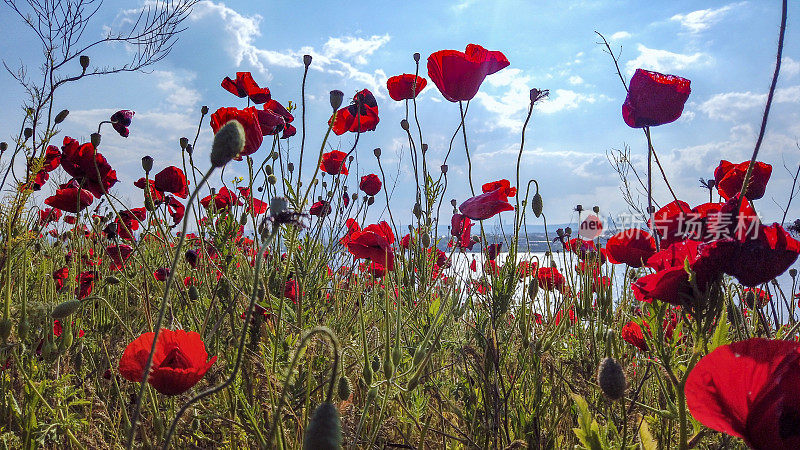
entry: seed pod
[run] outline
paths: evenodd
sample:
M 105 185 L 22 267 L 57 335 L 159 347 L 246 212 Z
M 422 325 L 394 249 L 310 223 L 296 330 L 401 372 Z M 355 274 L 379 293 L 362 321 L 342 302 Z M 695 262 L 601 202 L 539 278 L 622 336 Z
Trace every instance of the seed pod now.
M 367 204 L 370 206 L 373 205 L 375 201 L 373 196 L 369 196 L 367 200 Z
M 426 248 L 430 247 L 431 243 L 431 239 L 429 234 L 427 232 L 423 232 L 420 237 L 420 241 L 423 247 Z
M 402 129 L 406 131 L 408 131 L 410 127 L 408 122 L 406 119 L 402 119 L 400 123 Z
M 790 268 L 788 272 L 791 278 L 795 278 L 797 275 L 797 269 L 792 268 L 791 270 Z
M 85 72 L 88 67 L 90 62 L 90 58 L 89 57 L 85 55 L 81 55 L 79 58 L 79 62 L 82 68 L 83 72 Z
M 184 137 L 181 137 L 179 140 L 179 145 L 182 150 L 185 150 L 187 146 L 189 143 L 188 138 Z
M 241 226 L 245 226 L 247 223 L 248 217 L 247 212 L 243 212 L 240 217 L 239 222 L 239 223 Z
M 65 120 L 69 114 L 69 110 L 65 109 L 61 111 L 55 116 L 54 121 L 55 124 L 59 124 Z
M 290 162 L 287 165 L 287 169 L 290 173 L 294 171 L 294 163 Z
M 80 308 L 81 304 L 81 300 L 68 300 L 57 305 L 51 313 L 51 317 L 55 319 L 61 319 L 69 316 L 75 312 Z
M 425 356 L 427 348 L 425 344 L 424 343 L 419 345 L 414 354 L 412 363 L 414 367 L 416 367 L 421 363 Z
M 414 215 L 418 220 L 421 217 L 422 213 L 422 211 L 421 206 L 419 202 L 415 202 L 414 206 L 412 211 Z
M 407 384 L 407 390 L 414 390 L 417 386 L 419 382 L 419 372 L 416 372 L 409 380 Z
M 214 137 L 210 158 L 212 166 L 217 168 L 222 167 L 237 156 L 243 150 L 245 143 L 245 133 L 242 125 L 237 120 L 231 120 L 218 130 Z
M 399 345 L 399 340 L 398 343 L 394 348 L 392 352 L 392 361 L 395 366 L 399 365 L 400 361 L 401 361 L 402 353 L 401 349 Z
M 92 133 L 90 136 L 90 140 L 92 145 L 96 150 L 99 146 L 101 141 L 101 134 L 97 133 Z
M 343 97 L 344 95 L 342 91 L 338 90 L 331 90 L 330 93 L 330 103 L 334 111 L 338 110 L 341 105 L 343 101 Z
M 271 175 L 269 175 L 267 179 L 270 185 L 275 185 L 277 182 L 277 177 L 273 174 Z
M 264 170 L 266 175 L 268 176 L 273 174 L 273 168 L 270 164 L 264 166 Z
M 10 335 L 12 327 L 12 323 L 9 317 L 0 321 L 0 338 L 5 342 Z
M 189 287 L 188 292 L 189 299 L 194 301 L 199 299 L 199 292 L 196 286 L 193 285 Z
M 0 152 L 4 152 L 7 150 L 8 146 L 7 142 L 3 141 L 4 142 L 0 142 Z
M 389 354 L 387 353 L 385 358 L 384 359 L 383 364 L 383 368 L 385 377 L 388 381 L 392 376 L 394 372 L 394 365 Z
M 28 127 L 25 127 L 23 133 L 24 137 L 26 140 L 33 136 L 33 132 L 32 128 Z
M 143 157 L 142 157 L 141 161 L 143 170 L 149 173 L 152 169 L 153 165 L 153 161 L 154 162 L 152 157 L 148 155 L 147 155 Z
M 187 145 L 185 149 L 186 153 L 191 156 L 193 153 L 193 148 L 192 144 L 187 144 Z
M 312 61 L 312 56 L 307 54 L 303 56 L 303 62 L 305 67 L 311 66 L 310 65 Z
M 543 200 L 541 195 L 537 191 L 532 199 L 532 209 L 534 214 L 537 218 L 541 216 L 543 209 Z
M 624 396 L 626 385 L 625 375 L 621 366 L 613 358 L 607 357 L 602 360 L 598 368 L 597 379 L 598 384 L 606 397 L 612 401 L 618 400 Z
M 440 167 L 441 172 L 442 174 L 446 174 L 448 172 L 449 166 L 446 164 L 442 164 Z
M 595 214 L 599 214 L 600 213 L 600 209 L 599 206 L 594 205 L 592 209 Z
M 373 151 L 374 154 L 376 158 L 380 158 L 381 154 L 382 153 L 381 148 L 375 148 Z
M 415 52 L 413 55 L 413 58 L 415 62 L 419 62 L 421 56 L 419 52 Z
M 337 394 L 340 400 L 343 401 L 349 399 L 352 393 L 352 386 L 350 381 L 348 377 L 343 374 L 339 379 L 337 390 Z
M 208 106 L 204 105 L 202 106 L 201 107 L 201 114 L 204 115 L 208 114 L 209 110 Z

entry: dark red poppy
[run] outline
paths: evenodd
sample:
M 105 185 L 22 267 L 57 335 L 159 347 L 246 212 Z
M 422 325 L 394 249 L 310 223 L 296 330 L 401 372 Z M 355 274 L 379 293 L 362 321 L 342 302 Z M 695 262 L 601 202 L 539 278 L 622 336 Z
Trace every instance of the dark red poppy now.
M 494 243 L 496 244 L 491 244 L 487 246 L 485 250 L 486 252 L 486 258 L 489 260 L 495 260 L 497 256 L 500 252 L 502 245 L 502 243 Z
M 45 152 L 43 164 L 41 170 L 45 171 L 50 172 L 56 169 L 60 164 L 61 154 L 59 148 L 53 145 L 47 147 Z
M 129 134 L 129 130 L 128 128 L 131 124 L 132 118 L 135 115 L 134 111 L 126 110 L 119 110 L 112 115 L 110 119 L 112 123 L 112 127 L 117 131 L 120 136 L 128 138 Z
M 348 175 L 348 170 L 345 164 L 345 160 L 348 154 L 337 150 L 324 153 L 320 165 L 321 170 L 332 175 L 340 174 L 344 175 Z
M 155 175 L 154 180 L 154 186 L 158 191 L 172 193 L 176 196 L 182 198 L 187 198 L 188 194 L 188 187 L 189 183 L 184 173 L 180 168 L 173 166 L 169 166 L 164 169 Z
M 657 126 L 675 121 L 681 116 L 685 103 L 691 93 L 690 80 L 673 75 L 667 75 L 656 72 L 641 69 L 637 69 L 630 81 L 628 93 L 622 108 L 623 119 L 628 126 L 635 128 L 640 128 L 650 126 Z
M 642 328 L 637 322 L 629 321 L 622 329 L 620 333 L 622 339 L 640 350 L 644 352 L 648 352 L 648 346 L 645 340 Z M 649 333 L 649 327 L 648 329 L 648 335 Z
M 284 288 L 284 297 L 291 300 L 293 303 L 297 303 L 298 289 L 296 281 L 293 279 L 286 281 Z
M 189 264 L 191 268 L 196 268 L 199 258 L 197 251 L 193 249 L 190 249 L 185 252 L 185 259 L 187 263 L 188 264 Z
M 166 281 L 170 274 L 170 269 L 167 267 L 161 267 L 157 269 L 156 269 L 153 275 L 156 280 L 161 281 Z
M 656 252 L 655 239 L 647 232 L 640 229 L 628 229 L 616 234 L 608 239 L 605 247 L 606 255 L 611 263 L 616 264 L 624 263 L 635 268 L 641 267 Z
M 395 238 L 390 226 L 384 221 L 379 223 L 370 225 L 359 231 L 353 231 L 349 233 L 349 237 L 346 245 L 350 253 L 357 258 L 367 258 L 382 265 L 391 271 L 394 270 L 394 252 L 391 246 L 394 242 Z
M 507 190 L 501 187 L 492 191 L 481 194 L 466 200 L 458 207 L 463 215 L 473 220 L 484 220 L 492 217 L 501 212 L 506 211 L 514 210 L 514 208 L 508 201 Z
M 770 226 L 761 225 L 758 229 L 756 237 L 748 239 L 743 242 L 731 239 L 719 240 L 708 244 L 702 247 L 701 252 L 714 258 L 724 272 L 735 277 L 743 285 L 751 287 L 770 281 L 786 271 L 797 259 L 800 252 L 800 243 L 796 240 L 782 227 L 776 223 Z
M 110 269 L 113 271 L 122 270 L 124 267 L 127 260 L 133 251 L 131 246 L 124 244 L 107 246 L 105 250 L 110 260 Z
M 53 208 L 47 208 L 39 211 L 39 220 L 38 222 L 40 227 L 43 227 L 52 222 L 58 221 L 61 218 L 62 214 L 61 210 Z
M 289 123 L 293 121 L 294 117 L 284 106 L 275 100 L 270 100 L 263 105 L 263 110 L 257 110 L 259 122 L 263 136 L 276 134 L 283 130 L 285 133 Z
M 220 211 L 223 210 L 228 209 L 234 205 L 241 205 L 241 203 L 235 194 L 224 186 L 214 195 L 205 196 L 201 201 L 202 206 L 207 209 L 211 206 L 212 198 L 213 196 L 213 204 L 216 210 Z
M 324 200 L 320 200 L 312 205 L 309 210 L 309 214 L 319 217 L 324 217 L 330 214 L 333 211 L 329 202 Z
M 176 225 L 182 221 L 185 215 L 185 206 L 179 201 L 171 196 L 166 197 L 167 210 L 169 214 L 173 220 L 173 225 Z
M 52 277 L 55 283 L 56 288 L 56 292 L 60 292 L 63 289 L 69 274 L 69 267 L 63 267 L 63 268 L 55 270 L 52 275 Z
M 723 159 L 714 171 L 715 183 L 719 193 L 724 199 L 729 200 L 741 191 L 743 181 L 749 166 L 750 162 L 746 161 L 739 164 L 733 164 Z M 772 171 L 772 166 L 768 164 L 756 161 L 754 166 L 745 196 L 748 200 L 755 200 L 763 197 Z
M 258 150 L 262 143 L 263 137 L 258 118 L 256 107 L 251 107 L 240 110 L 236 108 L 227 107 L 223 107 L 214 112 L 211 116 L 210 122 L 212 129 L 215 134 L 226 124 L 231 120 L 237 120 L 242 126 L 245 132 L 245 145 L 242 151 L 235 159 L 240 160 L 242 156 L 246 156 L 252 154 Z
M 452 102 L 471 100 L 477 93 L 485 77 L 507 67 L 510 63 L 503 53 L 499 51 L 489 51 L 479 45 L 468 44 L 464 52 L 453 50 L 443 50 L 435 52 L 428 57 L 427 67 L 429 76 L 446 99 Z
M 164 201 L 164 196 L 162 192 L 156 189 L 154 180 L 142 177 L 132 184 L 137 187 L 143 190 L 148 184 L 150 188 L 150 198 L 156 206 Z
M 192 331 L 160 329 L 150 374 L 147 381 L 159 392 L 165 395 L 178 395 L 193 387 L 216 361 L 216 356 L 209 358 L 201 337 L 198 333 Z M 126 379 L 135 382 L 140 382 L 144 375 L 144 369 L 148 360 L 155 333 L 150 332 L 142 335 L 127 346 L 119 363 L 120 374 Z
M 287 123 L 285 127 L 284 127 L 282 135 L 281 134 L 281 139 L 286 139 L 293 136 L 297 133 L 297 129 L 292 125 Z
M 800 449 L 800 364 L 800 344 L 792 341 L 754 338 L 718 347 L 699 361 L 689 375 L 685 387 L 687 406 L 695 419 L 710 428 L 743 439 L 748 446 L 757 449 Z
M 226 90 L 240 98 L 249 97 L 252 102 L 256 104 L 261 104 L 269 101 L 271 98 L 270 90 L 267 88 L 260 88 L 253 78 L 250 72 L 236 72 L 236 80 L 232 80 L 229 76 L 224 78 L 221 85 Z
M 380 178 L 375 174 L 369 174 L 361 177 L 359 188 L 366 194 L 372 196 L 376 195 L 380 191 L 382 184 Z
M 655 299 L 675 305 L 679 306 L 688 305 L 693 297 L 693 293 L 689 281 L 689 276 L 682 265 L 663 269 L 651 274 L 646 275 L 633 282 L 631 286 L 637 300 L 650 303 Z
M 97 277 L 97 272 L 93 271 L 84 271 L 79 274 L 76 278 L 78 285 L 76 286 L 74 294 L 78 299 L 82 299 L 90 295 L 93 289 L 94 283 Z
M 79 144 L 78 141 L 69 137 L 65 137 L 63 143 L 60 163 L 63 169 L 97 198 L 103 197 L 103 191 L 107 191 L 118 182 L 116 174 L 103 155 L 97 152 L 91 143 Z
M 355 95 L 352 102 L 349 106 L 339 109 L 336 113 L 335 120 L 332 124 L 332 130 L 337 135 L 341 135 L 347 132 L 361 133 L 375 130 L 379 122 L 378 107 L 374 96 L 369 90 L 365 89 Z M 328 123 L 330 124 L 334 117 L 330 118 Z
M 93 197 L 91 192 L 85 189 L 81 189 L 73 187 L 58 189 L 54 195 L 45 199 L 44 203 L 52 207 L 66 212 L 77 213 L 93 203 Z
M 470 218 L 462 214 L 454 214 L 451 220 L 451 235 L 458 237 L 457 245 L 461 248 L 467 248 L 471 250 L 475 242 L 474 243 L 471 237 L 471 230 L 473 225 Z
M 542 267 L 537 270 L 537 279 L 540 287 L 546 290 L 551 291 L 558 289 L 561 290 L 565 287 L 566 281 L 565 277 L 554 267 Z
M 413 99 L 426 87 L 427 81 L 426 79 L 412 74 L 404 74 L 391 77 L 387 80 L 387 88 L 390 96 L 393 100 L 398 101 Z

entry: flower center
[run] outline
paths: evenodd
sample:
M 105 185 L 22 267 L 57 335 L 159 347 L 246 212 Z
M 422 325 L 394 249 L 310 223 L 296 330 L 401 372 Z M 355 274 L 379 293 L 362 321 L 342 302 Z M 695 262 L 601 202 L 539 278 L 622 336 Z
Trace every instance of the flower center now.
M 187 356 L 182 351 L 179 347 L 174 347 L 168 354 L 161 363 L 159 367 L 167 367 L 179 369 L 183 369 L 190 368 L 192 365 Z

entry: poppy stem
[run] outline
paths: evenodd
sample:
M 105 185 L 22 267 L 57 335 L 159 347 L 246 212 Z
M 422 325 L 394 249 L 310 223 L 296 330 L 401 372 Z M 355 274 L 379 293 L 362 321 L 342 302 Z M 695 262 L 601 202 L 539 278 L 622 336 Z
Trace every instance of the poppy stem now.
M 462 101 L 459 101 L 459 105 L 461 122 L 461 128 L 464 140 L 467 161 L 468 163 L 468 177 L 472 196 L 475 196 L 475 192 L 473 184 L 472 175 L 472 165 L 470 157 L 465 126 L 465 114 Z
M 304 148 L 306 136 L 306 129 L 305 118 L 306 114 L 305 97 L 305 92 L 306 82 L 309 66 L 307 63 L 304 68 L 304 72 L 301 87 L 301 105 L 302 109 L 301 114 L 302 127 L 301 140 L 301 147 L 299 160 L 298 175 L 298 189 L 295 190 L 299 192 L 299 181 L 302 176 L 302 171 L 304 155 Z

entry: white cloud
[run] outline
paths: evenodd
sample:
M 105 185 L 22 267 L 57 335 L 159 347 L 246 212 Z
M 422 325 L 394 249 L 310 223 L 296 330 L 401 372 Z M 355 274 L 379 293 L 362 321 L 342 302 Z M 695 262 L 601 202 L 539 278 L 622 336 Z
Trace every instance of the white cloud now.
M 569 76 L 568 82 L 573 85 L 579 85 L 584 83 L 584 81 L 582 77 L 575 75 L 570 77 Z
M 551 114 L 563 111 L 577 109 L 582 103 L 595 103 L 599 98 L 592 94 L 587 94 L 579 93 L 571 90 L 557 89 L 549 97 L 537 105 L 536 109 L 546 114 Z
M 389 42 L 390 36 L 386 34 L 382 36 L 374 35 L 369 38 L 360 38 L 349 36 L 338 38 L 331 37 L 323 46 L 323 51 L 327 56 L 332 58 L 341 55 L 346 58 L 351 58 L 358 64 L 366 64 L 367 60 L 366 57 L 372 54 L 382 46 Z
M 800 61 L 796 61 L 788 57 L 783 57 L 781 63 L 781 74 L 786 76 L 786 78 L 790 78 L 800 73 Z
M 713 96 L 701 104 L 698 109 L 707 115 L 710 119 L 715 119 L 731 121 L 737 120 L 743 112 L 758 107 L 763 107 L 766 101 L 767 94 L 756 94 L 749 91 L 747 92 L 732 92 L 717 94 Z M 773 101 L 775 103 L 800 103 L 800 85 L 777 89 Z
M 156 78 L 156 87 L 167 94 L 166 101 L 169 106 L 176 108 L 190 108 L 196 105 L 200 97 L 199 92 L 188 85 L 196 78 L 195 74 L 190 73 L 182 76 L 172 71 L 162 71 L 158 70 L 149 75 Z
M 709 8 L 709 9 L 698 10 L 684 14 L 676 14 L 669 19 L 675 22 L 679 22 L 682 27 L 691 33 L 698 33 L 706 30 L 721 20 L 723 16 L 733 9 L 746 3 L 747 2 L 742 2 L 727 5 L 716 9 Z
M 713 58 L 709 55 L 704 53 L 698 52 L 691 54 L 684 54 L 672 52 L 666 50 L 654 49 L 638 44 L 637 49 L 640 53 L 637 57 L 626 64 L 626 68 L 629 74 L 633 73 L 637 68 L 641 68 L 667 73 L 678 71 L 691 67 L 707 66 L 713 63 Z
M 621 40 L 626 39 L 631 37 L 630 33 L 626 31 L 620 31 L 613 33 L 610 37 L 611 41 L 617 40 Z

